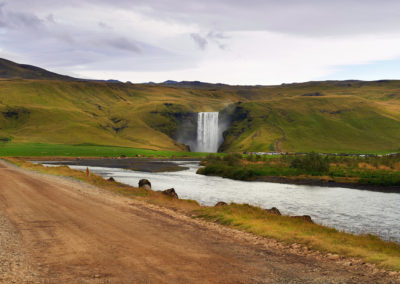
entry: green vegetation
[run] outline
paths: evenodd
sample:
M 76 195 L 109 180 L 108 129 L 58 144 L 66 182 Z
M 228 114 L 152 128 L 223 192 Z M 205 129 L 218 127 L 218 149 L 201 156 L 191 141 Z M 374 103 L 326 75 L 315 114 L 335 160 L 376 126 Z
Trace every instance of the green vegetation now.
M 334 82 L 315 82 L 274 86 L 256 86 L 252 87 L 219 85 L 189 86 L 172 86 L 73 81 L 41 80 L 0 80 L 0 137 L 6 138 L 9 143 L 34 143 L 74 145 L 79 144 L 98 144 L 156 150 L 187 151 L 187 147 L 174 140 L 181 137 L 179 130 L 185 129 L 184 134 L 195 133 L 193 113 L 201 111 L 218 111 L 233 122 L 225 134 L 225 140 L 221 149 L 226 152 L 263 151 L 294 152 L 383 153 L 398 152 L 400 148 L 400 81 L 358 82 L 354 81 Z
M 312 152 L 308 154 L 303 156 L 298 156 L 294 158 L 291 162 L 290 167 L 295 168 L 301 170 L 306 173 L 313 175 L 328 173 L 330 168 L 329 157 L 327 156 L 323 157 L 317 153 L 316 152 Z
M 7 157 L 26 157 L 43 156 L 87 157 L 117 157 L 122 156 L 133 157 L 137 156 L 148 157 L 164 157 L 168 158 L 175 157 L 204 157 L 207 153 L 188 152 L 176 151 L 157 151 L 153 150 L 111 146 L 91 145 L 84 144 L 78 145 L 49 144 L 37 143 L 0 143 L 0 156 Z
M 322 182 L 335 182 L 382 186 L 400 186 L 400 154 L 384 156 L 383 157 L 375 156 L 357 157 L 359 156 L 343 156 L 327 155 L 323 156 L 313 152 L 302 156 L 296 155 L 284 155 L 277 157 L 250 155 L 243 158 L 240 154 L 232 154 L 221 157 L 213 155 L 207 156 L 202 162 L 205 167 L 199 169 L 197 173 L 207 175 L 215 175 L 238 180 L 250 180 L 261 179 L 265 177 L 277 177 L 300 180 L 319 180 Z
M 287 244 L 301 244 L 311 249 L 329 253 L 335 253 L 349 257 L 356 257 L 368 262 L 374 263 L 383 268 L 400 271 L 400 246 L 396 243 L 384 241 L 372 235 L 364 235 L 358 236 L 338 231 L 334 229 L 285 216 L 274 215 L 260 208 L 244 204 L 232 204 L 220 207 L 209 207 L 201 206 L 194 200 L 179 200 L 171 198 L 159 192 L 137 188 L 104 179 L 99 176 L 92 174 L 88 175 L 84 172 L 71 169 L 65 166 L 57 167 L 47 167 L 37 164 L 33 164 L 22 159 L 7 158 L 5 159 L 23 168 L 38 171 L 44 173 L 72 177 L 86 182 L 110 191 L 143 201 L 177 210 L 189 216 L 215 222 L 264 237 L 272 238 Z M 231 155 L 225 159 L 231 163 L 237 163 L 237 156 Z M 249 157 L 250 160 L 257 157 Z

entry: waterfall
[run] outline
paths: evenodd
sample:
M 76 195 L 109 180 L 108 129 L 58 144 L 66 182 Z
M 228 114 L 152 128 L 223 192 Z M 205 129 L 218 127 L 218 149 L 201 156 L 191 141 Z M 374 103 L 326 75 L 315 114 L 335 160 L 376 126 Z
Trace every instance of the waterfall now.
M 197 135 L 197 147 L 196 151 L 201 152 L 217 152 L 218 150 L 219 143 L 218 120 L 218 112 L 198 112 Z

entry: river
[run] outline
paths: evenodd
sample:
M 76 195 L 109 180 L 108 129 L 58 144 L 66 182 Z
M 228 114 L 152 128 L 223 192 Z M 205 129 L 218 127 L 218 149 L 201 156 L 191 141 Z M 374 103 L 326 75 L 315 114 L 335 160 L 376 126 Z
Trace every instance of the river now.
M 137 187 L 139 179 L 145 178 L 151 180 L 153 190 L 163 190 L 173 187 L 181 199 L 193 199 L 204 205 L 214 205 L 219 201 L 251 204 L 263 208 L 277 207 L 282 214 L 297 215 L 310 215 L 316 223 L 333 227 L 339 230 L 359 234 L 374 234 L 384 239 L 400 243 L 400 193 L 384 193 L 346 188 L 326 187 L 259 182 L 236 181 L 219 177 L 205 176 L 195 174 L 200 165 L 196 162 L 181 161 L 176 163 L 188 167 L 188 170 L 173 172 L 149 173 L 115 168 L 95 167 L 89 167 L 90 171 L 106 178 L 112 177 L 117 181 Z M 69 165 L 72 169 L 85 170 L 86 166 Z

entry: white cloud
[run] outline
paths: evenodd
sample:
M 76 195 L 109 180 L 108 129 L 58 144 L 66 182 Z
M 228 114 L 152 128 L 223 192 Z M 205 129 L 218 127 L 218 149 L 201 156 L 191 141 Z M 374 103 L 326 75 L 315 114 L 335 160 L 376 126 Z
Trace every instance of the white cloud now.
M 182 3 L 173 0 L 167 4 L 158 0 L 148 1 L 102 0 L 62 1 L 34 0 L 32 6 L 25 0 L 14 0 L 0 6 L 0 55 L 13 54 L 8 58 L 71 74 L 77 74 L 86 78 L 107 79 L 111 78 L 136 82 L 175 80 L 196 80 L 237 84 L 278 84 L 284 82 L 305 81 L 328 77 L 342 66 L 362 64 L 400 58 L 400 21 L 395 12 L 399 4 L 395 1 L 375 1 L 339 0 L 333 3 L 311 0 L 303 1 L 301 6 L 295 1 L 252 1 L 246 6 L 242 2 L 225 0 Z
M 329 37 L 321 39 L 306 37 L 296 37 L 288 35 L 265 32 L 237 32 L 228 34 L 229 39 L 225 39 L 229 48 L 222 50 L 215 45 L 204 50 L 203 55 L 195 67 L 178 70 L 164 70 L 160 72 L 153 70 L 149 72 L 126 72 L 116 73 L 88 70 L 81 73 L 87 76 L 99 76 L 107 78 L 113 75 L 123 79 L 137 82 L 173 80 L 201 80 L 209 82 L 221 82 L 233 84 L 279 84 L 283 82 L 296 82 L 312 80 L 327 76 L 337 70 L 338 66 L 370 63 L 375 61 L 392 59 L 400 57 L 400 37 L 396 35 L 389 35 L 377 37 L 373 36 L 341 37 Z

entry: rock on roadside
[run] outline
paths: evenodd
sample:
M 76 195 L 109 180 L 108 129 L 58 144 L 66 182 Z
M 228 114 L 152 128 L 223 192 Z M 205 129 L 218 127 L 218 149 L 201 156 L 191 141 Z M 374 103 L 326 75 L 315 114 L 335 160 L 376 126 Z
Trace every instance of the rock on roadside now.
M 281 212 L 275 207 L 270 208 L 272 209 L 265 209 L 265 211 L 271 214 L 280 216 L 281 214 Z
M 139 188 L 151 189 L 151 182 L 149 180 L 145 179 L 141 179 L 138 184 Z
M 179 199 L 179 198 L 174 188 L 172 188 L 162 191 L 163 194 L 171 197 L 175 199 Z
M 309 215 L 305 215 L 301 216 L 290 216 L 293 218 L 302 220 L 309 223 L 314 223 L 312 219 Z

